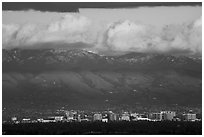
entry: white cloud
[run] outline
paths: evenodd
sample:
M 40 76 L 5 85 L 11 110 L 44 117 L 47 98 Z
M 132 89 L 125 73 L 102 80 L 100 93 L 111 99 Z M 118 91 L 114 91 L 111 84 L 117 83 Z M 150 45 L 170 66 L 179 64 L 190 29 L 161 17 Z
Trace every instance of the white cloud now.
M 7 46 L 15 39 L 15 35 L 18 31 L 19 30 L 19 26 L 17 25 L 15 25 L 11 24 L 13 25 L 9 24 L 7 25 L 3 24 L 2 27 L 2 39 L 3 45 Z
M 156 52 L 163 53 L 174 52 L 184 54 L 197 55 L 201 55 L 202 43 L 202 23 L 201 18 L 191 23 L 187 23 L 179 25 L 171 25 L 164 27 L 159 33 L 153 26 L 149 26 L 141 24 L 140 24 L 126 20 L 126 21 L 114 23 L 110 26 L 106 32 L 106 35 L 104 41 L 104 45 L 106 45 L 110 50 L 117 51 L 121 51 L 128 52 L 126 51 L 145 52 Z
M 20 25 L 12 24 L 6 25 L 5 23 L 3 26 L 3 44 L 4 48 L 8 47 L 31 46 L 37 43 L 56 42 L 61 41 L 59 42 L 70 43 L 82 42 L 87 43 L 93 43 L 94 32 L 91 32 L 92 23 L 88 18 L 81 16 L 77 14 L 68 14 L 60 19 L 60 20 L 52 22 L 49 24 L 45 26 L 41 26 L 36 24 L 27 24 L 19 26 Z
M 132 51 L 143 52 L 147 50 L 150 50 L 150 48 L 154 48 L 148 43 L 154 38 L 154 35 L 151 28 L 148 26 L 142 24 L 138 24 L 127 20 L 126 21 L 114 23 L 110 26 L 106 32 L 107 37 L 106 38 L 106 44 L 111 50 L 128 51 Z
M 189 54 L 200 54 L 201 56 L 202 50 L 202 22 L 200 17 L 199 19 L 193 22 L 180 25 L 172 25 L 165 28 L 164 27 L 161 36 L 162 39 L 161 44 L 165 45 L 167 47 L 164 47 L 166 51 L 172 50 L 189 51 Z
M 159 32 L 155 27 L 148 25 L 127 20 L 119 21 L 104 25 L 104 24 L 90 19 L 77 13 L 75 14 L 68 14 L 64 16 L 57 21 L 54 21 L 46 25 L 30 24 L 19 25 L 17 24 L 3 24 L 3 48 L 8 48 L 26 46 L 32 46 L 36 44 L 57 42 L 67 43 L 67 47 L 71 43 L 75 43 L 79 42 L 96 46 L 94 48 L 100 51 L 126 52 L 130 51 L 141 52 L 155 52 L 170 53 L 174 52 L 191 55 L 201 55 L 202 43 L 202 19 L 200 18 L 193 22 L 177 25 L 170 25 L 165 27 Z

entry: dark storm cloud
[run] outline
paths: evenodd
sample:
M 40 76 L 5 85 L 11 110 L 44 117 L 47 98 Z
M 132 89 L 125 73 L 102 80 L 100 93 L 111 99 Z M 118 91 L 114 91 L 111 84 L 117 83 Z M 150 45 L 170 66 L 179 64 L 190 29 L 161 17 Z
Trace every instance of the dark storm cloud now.
M 79 8 L 127 8 L 144 7 L 165 6 L 202 6 L 202 2 L 3 2 L 2 6 L 2 10 L 12 10 L 16 11 L 23 10 L 36 10 L 41 11 L 60 12 L 79 12 Z

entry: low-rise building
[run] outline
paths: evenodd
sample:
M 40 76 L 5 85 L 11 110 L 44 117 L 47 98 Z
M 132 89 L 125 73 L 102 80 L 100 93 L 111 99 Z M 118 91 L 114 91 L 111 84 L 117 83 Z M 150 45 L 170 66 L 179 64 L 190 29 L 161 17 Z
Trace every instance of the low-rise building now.
M 138 115 L 140 114 L 136 113 L 131 113 L 130 115 L 130 119 L 133 121 L 137 121 L 138 119 Z
M 184 120 L 189 121 L 195 121 L 196 119 L 196 114 L 190 113 L 186 113 L 188 114 L 183 114 L 184 118 Z
M 40 118 L 36 120 L 39 122 L 43 122 L 43 120 L 44 119 Z
M 138 117 L 137 120 L 150 121 L 150 119 L 146 117 L 147 118 L 142 117 Z
M 56 116 L 54 117 L 56 122 L 60 122 L 63 121 L 64 117 L 65 116 Z
M 162 116 L 162 120 L 168 120 L 172 121 L 173 119 L 176 115 L 177 114 L 173 111 L 161 111 Z
M 81 122 L 86 121 L 91 121 L 87 118 L 83 118 L 82 120 L 81 118 Z
M 24 123 L 30 123 L 31 121 L 31 119 L 29 118 L 23 118 L 21 122 Z
M 130 121 L 130 116 L 128 112 L 124 112 L 121 117 L 121 120 L 124 121 Z
M 102 122 L 108 122 L 108 118 L 102 118 Z
M 50 117 L 43 119 L 42 122 L 45 123 L 56 122 L 55 117 Z
M 108 120 L 111 121 L 115 121 L 119 120 L 119 119 L 118 115 L 112 112 L 108 114 Z
M 77 112 L 73 111 L 65 111 L 65 114 L 68 121 L 72 121 L 77 119 L 78 115 L 77 117 Z
M 162 119 L 162 113 L 150 113 L 148 116 L 148 118 L 152 120 L 153 121 L 161 121 Z
M 15 117 L 13 117 L 10 119 L 14 122 L 15 121 L 17 121 L 17 117 L 13 116 Z
M 181 119 L 177 117 L 175 117 L 174 116 L 173 121 L 181 121 Z
M 98 114 L 94 114 L 93 117 L 93 121 L 102 121 L 102 114 L 96 113 Z

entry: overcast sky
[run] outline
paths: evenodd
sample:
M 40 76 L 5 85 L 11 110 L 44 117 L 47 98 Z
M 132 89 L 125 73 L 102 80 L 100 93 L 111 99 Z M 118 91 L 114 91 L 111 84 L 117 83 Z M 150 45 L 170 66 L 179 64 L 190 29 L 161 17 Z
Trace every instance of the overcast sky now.
M 16 5 L 7 5 L 3 4 L 2 20 L 3 24 L 3 48 L 22 47 L 33 47 L 37 45 L 47 45 L 44 43 L 62 43 L 68 46 L 73 43 L 84 43 L 85 46 L 81 48 L 89 48 L 97 51 L 130 52 L 128 51 L 143 52 L 152 52 L 175 53 L 179 53 L 189 55 L 201 55 L 202 43 L 202 21 L 201 17 L 202 13 L 202 8 L 200 3 L 186 4 L 180 4 L 180 6 L 172 4 L 167 5 L 161 3 L 156 5 L 151 3 L 148 6 L 140 3 L 139 6 L 135 5 L 130 8 L 122 7 L 120 3 L 116 8 L 110 4 L 113 8 L 107 7 L 103 8 L 95 6 L 94 8 L 80 8 L 82 4 L 74 9 L 79 8 L 78 12 L 67 12 L 65 9 L 64 12 L 60 12 L 50 6 L 50 9 L 44 9 L 43 7 L 28 5 L 23 7 Z M 93 3 L 89 6 L 93 7 Z M 85 3 L 85 7 L 88 7 Z

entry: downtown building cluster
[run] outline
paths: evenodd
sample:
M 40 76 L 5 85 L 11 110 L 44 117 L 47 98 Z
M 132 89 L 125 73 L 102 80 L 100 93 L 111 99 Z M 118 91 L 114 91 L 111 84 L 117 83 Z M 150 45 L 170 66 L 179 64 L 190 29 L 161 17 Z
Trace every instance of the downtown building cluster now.
M 115 113 L 111 111 L 95 112 L 85 113 L 82 111 L 69 110 L 71 111 L 64 110 L 66 111 L 63 111 L 63 114 L 59 115 L 50 116 L 42 118 L 33 119 L 29 118 L 23 118 L 20 120 L 16 117 L 15 116 L 11 118 L 11 122 L 14 123 L 18 124 L 19 123 L 41 123 L 60 122 L 89 122 L 87 121 L 92 122 L 98 121 L 103 122 L 125 121 L 202 121 L 196 117 L 196 114 L 191 112 L 187 113 L 183 113 L 182 116 L 179 117 L 176 113 L 175 111 L 168 111 L 152 112 L 146 113 L 144 114 L 128 112 L 125 111 L 120 113 Z

